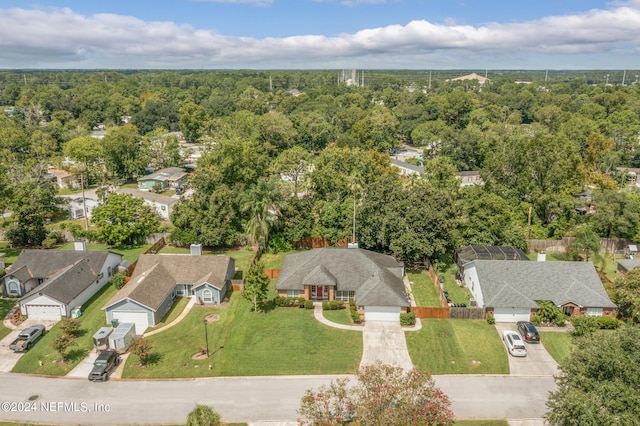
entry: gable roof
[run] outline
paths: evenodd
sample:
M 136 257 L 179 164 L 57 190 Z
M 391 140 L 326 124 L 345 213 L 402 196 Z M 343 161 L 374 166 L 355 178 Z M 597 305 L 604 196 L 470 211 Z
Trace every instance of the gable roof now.
M 632 259 L 621 259 L 617 260 L 617 263 L 621 266 L 623 270 L 627 271 L 627 272 L 635 268 L 640 267 L 640 259 L 636 258 Z
M 129 194 L 135 197 L 144 199 L 144 200 L 158 204 L 164 204 L 170 206 L 175 204 L 179 202 L 179 199 L 168 196 L 147 191 L 142 191 L 137 189 L 129 188 L 118 188 L 116 192 L 122 194 Z
M 402 279 L 403 264 L 390 256 L 362 249 L 352 249 L 326 247 L 288 255 L 285 257 L 276 286 L 279 290 L 303 290 L 305 285 L 321 285 L 336 286 L 337 291 L 355 291 L 357 304 L 383 306 L 409 306 L 405 291 L 404 283 Z
M 187 176 L 187 172 L 183 168 L 177 167 L 171 167 L 167 168 L 161 169 L 153 173 L 142 177 L 138 179 L 138 182 L 143 181 L 153 180 L 158 181 L 177 180 Z
M 500 260 L 476 260 L 466 265 L 465 269 L 475 266 L 484 300 L 484 305 L 488 307 L 518 307 L 537 308 L 536 300 L 551 300 L 557 307 L 571 302 L 583 307 L 616 308 L 615 304 L 610 300 L 592 263 L 588 262 L 519 262 Z
M 217 288 L 222 288 L 225 284 L 227 271 L 231 260 L 230 256 L 220 256 L 206 255 L 202 256 L 171 254 L 144 254 L 139 257 L 133 273 L 128 283 L 119 291 L 112 298 L 103 308 L 107 308 L 125 299 L 130 299 L 155 311 L 159 308 L 169 293 L 171 293 L 177 284 L 190 284 L 196 287 L 202 284 L 207 283 Z
M 91 269 L 98 271 L 101 269 L 109 254 L 115 252 L 103 251 L 85 251 L 63 250 L 24 249 L 20 254 L 14 263 L 6 270 L 8 275 L 12 275 L 22 282 L 32 278 L 49 278 L 61 272 L 65 269 L 78 262 L 79 260 L 86 259 Z
M 44 283 L 36 287 L 21 298 L 25 299 L 35 294 L 43 294 L 64 304 L 68 304 L 95 282 L 110 253 L 117 254 L 109 251 L 82 251 L 60 250 L 37 250 L 23 250 L 15 262 L 8 270 L 8 275 L 12 275 L 22 282 L 34 278 L 46 279 Z

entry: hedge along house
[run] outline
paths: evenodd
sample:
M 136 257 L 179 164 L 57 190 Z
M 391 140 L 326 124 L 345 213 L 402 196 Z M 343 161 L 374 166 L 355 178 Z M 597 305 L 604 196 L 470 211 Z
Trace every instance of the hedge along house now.
M 352 297 L 356 304 L 364 310 L 366 320 L 399 321 L 401 311 L 405 313 L 409 304 L 403 279 L 404 273 L 404 265 L 391 256 L 357 248 L 330 248 L 326 247 L 288 255 L 285 257 L 276 286 L 279 297 L 301 297 L 307 300 L 321 301 L 326 300 L 338 300 L 346 302 Z
M 538 301 L 550 301 L 562 310 L 565 315 L 614 316 L 616 305 L 610 300 L 593 264 L 589 262 L 563 262 L 492 260 L 475 260 L 464 265 L 463 275 L 465 286 L 470 289 L 479 307 L 485 308 L 486 315 L 493 315 L 497 322 L 529 321 L 539 308 Z
M 59 320 L 63 317 L 69 317 L 73 309 L 85 303 L 109 281 L 123 258 L 120 254 L 108 251 L 87 251 L 84 243 L 76 241 L 75 250 L 23 250 L 14 263 L 7 271 L 6 275 L 0 279 L 3 294 L 7 296 L 20 297 L 20 309 L 22 315 L 35 320 Z
M 176 254 L 145 254 L 140 256 L 130 280 L 103 308 L 106 313 L 106 321 L 111 324 L 115 320 L 121 323 L 134 323 L 139 336 L 149 327 L 157 324 L 170 308 L 176 297 L 194 297 L 198 303 L 215 304 L 220 303 L 231 286 L 230 282 L 235 274 L 235 260 L 228 256 L 200 255 L 200 245 L 193 245 L 191 254 L 184 255 Z

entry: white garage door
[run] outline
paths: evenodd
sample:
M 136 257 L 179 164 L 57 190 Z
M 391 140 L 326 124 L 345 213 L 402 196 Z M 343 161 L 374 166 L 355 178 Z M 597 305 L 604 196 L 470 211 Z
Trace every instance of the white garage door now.
M 496 322 L 506 322 L 529 321 L 530 319 L 530 308 L 496 308 L 494 311 L 494 317 Z
M 380 321 L 391 321 L 400 322 L 400 307 L 378 306 L 365 306 L 365 313 L 364 315 L 365 321 L 371 320 Z
M 61 309 L 60 305 L 26 305 L 27 311 L 27 315 L 29 319 L 42 320 L 48 320 L 59 321 L 61 318 Z
M 149 326 L 147 313 L 143 312 L 118 311 L 114 311 L 112 315 L 113 319 L 117 319 L 120 324 L 125 323 L 134 323 L 135 325 L 137 335 L 142 335 Z

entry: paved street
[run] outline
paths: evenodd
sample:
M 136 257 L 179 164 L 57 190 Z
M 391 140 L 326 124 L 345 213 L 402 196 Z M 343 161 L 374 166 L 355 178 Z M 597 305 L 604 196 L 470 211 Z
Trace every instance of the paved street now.
M 0 373 L 0 393 L 2 401 L 16 404 L 1 405 L 0 420 L 76 424 L 120 424 L 183 423 L 197 402 L 212 406 L 228 422 L 273 421 L 296 421 L 300 399 L 306 389 L 319 387 L 340 376 L 314 376 L 244 377 L 156 381 L 130 381 L 113 379 L 107 382 L 92 383 L 85 379 L 47 378 L 6 373 Z M 436 383 L 452 400 L 452 408 L 457 418 L 494 418 L 523 419 L 540 418 L 544 414 L 547 393 L 556 387 L 552 377 L 494 376 L 453 376 L 435 376 Z M 34 401 L 36 405 L 24 406 L 27 401 Z

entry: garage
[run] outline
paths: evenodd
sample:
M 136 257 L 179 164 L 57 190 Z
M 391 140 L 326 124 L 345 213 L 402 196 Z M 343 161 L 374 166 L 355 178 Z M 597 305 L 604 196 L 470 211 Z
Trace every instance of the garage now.
M 364 311 L 364 317 L 365 321 L 391 321 L 400 322 L 400 306 L 365 306 Z
M 46 320 L 59 321 L 62 316 L 61 309 L 61 305 L 37 305 L 25 304 L 28 319 L 42 320 Z
M 510 322 L 514 323 L 518 321 L 530 321 L 530 308 L 495 308 L 494 313 L 494 317 L 496 322 Z
M 134 323 L 135 325 L 137 335 L 142 335 L 149 326 L 148 318 L 148 314 L 145 312 L 119 311 L 112 311 L 112 317 L 114 320 L 117 319 L 119 323 Z

